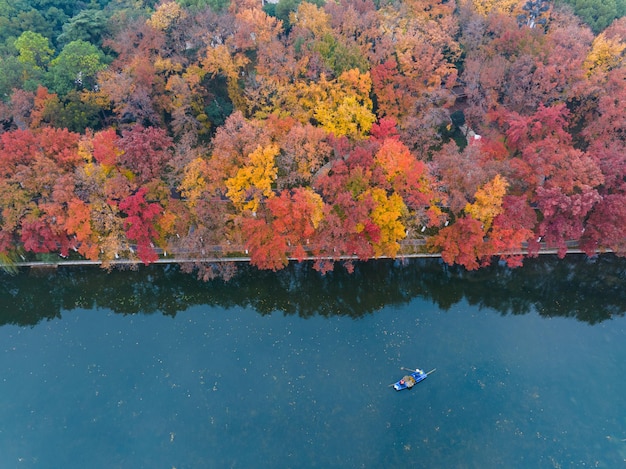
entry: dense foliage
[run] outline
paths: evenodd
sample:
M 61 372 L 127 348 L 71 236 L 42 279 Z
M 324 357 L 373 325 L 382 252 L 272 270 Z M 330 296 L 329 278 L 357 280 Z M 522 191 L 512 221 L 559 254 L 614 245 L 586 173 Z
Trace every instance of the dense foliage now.
M 232 275 L 232 264 L 214 262 L 233 255 L 250 255 L 252 264 L 262 269 L 282 269 L 291 257 L 300 260 L 314 255 L 316 270 L 329 271 L 337 260 L 395 256 L 423 249 L 441 253 L 444 260 L 474 270 L 499 255 L 512 266 L 520 265 L 522 250 L 534 256 L 542 245 L 557 248 L 562 257 L 573 242 L 590 254 L 606 249 L 626 253 L 626 125 L 621 104 L 626 97 L 626 18 L 594 25 L 596 34 L 566 7 L 543 0 L 411 0 L 399 1 L 343 0 L 321 4 L 285 0 L 263 6 L 260 0 L 143 2 L 138 0 L 0 2 L 0 98 L 0 261 L 7 263 L 25 253 L 75 255 L 109 264 L 120 257 L 152 262 L 163 254 L 196 261 L 184 265 L 204 278 Z

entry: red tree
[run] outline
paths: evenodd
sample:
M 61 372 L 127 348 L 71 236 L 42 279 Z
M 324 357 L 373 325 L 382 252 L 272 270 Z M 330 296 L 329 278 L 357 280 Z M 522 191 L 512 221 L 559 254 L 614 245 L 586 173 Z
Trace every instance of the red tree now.
M 488 247 L 484 241 L 484 232 L 479 221 L 468 217 L 464 217 L 459 219 L 453 224 L 442 229 L 428 241 L 428 245 L 440 252 L 443 260 L 447 263 L 451 265 L 456 263 L 463 266 L 469 270 L 473 270 L 477 269 L 481 266 L 489 264 L 490 260 L 490 253 Z
M 124 220 L 124 227 L 129 240 L 136 242 L 137 246 L 137 253 L 140 259 L 145 263 L 153 262 L 159 258 L 154 249 L 153 242 L 159 236 L 155 226 L 155 222 L 164 209 L 158 204 L 154 203 L 150 203 L 145 200 L 147 189 L 143 186 L 135 193 L 119 204 L 120 209 L 125 212 L 127 216 Z
M 135 125 L 131 130 L 122 132 L 122 137 L 119 141 L 119 145 L 123 153 L 118 159 L 120 164 L 131 170 L 137 177 L 138 184 L 142 184 L 156 178 L 163 177 L 165 168 L 172 155 L 173 142 L 164 129 L 153 127 L 144 128 L 142 125 Z
M 516 267 L 521 266 L 522 259 L 521 252 L 525 243 L 529 241 L 533 236 L 533 230 L 537 222 L 537 218 L 535 213 L 524 196 L 516 196 L 508 195 L 504 197 L 502 206 L 503 212 L 494 218 L 493 225 L 489 237 L 490 246 L 494 254 L 500 254 L 501 258 L 505 260 L 510 267 Z
M 94 159 L 100 164 L 108 166 L 115 166 L 119 157 L 122 153 L 119 147 L 119 138 L 115 130 L 111 128 L 95 133 L 92 138 L 93 152 Z

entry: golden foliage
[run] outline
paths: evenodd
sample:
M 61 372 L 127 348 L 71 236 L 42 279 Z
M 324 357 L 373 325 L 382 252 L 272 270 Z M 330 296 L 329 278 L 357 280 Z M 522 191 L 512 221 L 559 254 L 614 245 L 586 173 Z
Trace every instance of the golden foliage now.
M 226 45 L 221 44 L 219 45 L 207 47 L 206 54 L 202 64 L 205 71 L 210 74 L 222 74 L 227 77 L 237 79 L 241 70 L 250 62 L 244 55 L 240 54 L 232 55 Z
M 598 71 L 605 73 L 612 69 L 621 65 L 624 60 L 624 52 L 626 49 L 626 43 L 620 41 L 614 38 L 608 38 L 603 32 L 594 39 L 591 50 L 587 56 L 584 66 L 589 76 Z
M 343 73 L 334 81 L 320 80 L 321 91 L 316 100 L 314 95 L 310 95 L 307 99 L 318 101 L 314 104 L 310 101 L 314 108 L 314 117 L 324 129 L 338 136 L 347 136 L 354 139 L 360 139 L 365 138 L 376 118 L 372 110 L 372 102 L 369 96 L 371 88 L 371 78 L 369 72 L 361 73 L 357 68 Z
M 260 146 L 248 156 L 249 160 L 247 164 L 238 170 L 235 176 L 226 180 L 227 194 L 237 209 L 241 211 L 257 211 L 262 197 L 273 197 L 272 185 L 276 178 L 277 174 L 277 169 L 275 163 L 275 158 L 278 154 L 280 150 L 278 146 L 273 143 L 265 147 Z
M 84 174 L 85 178 L 89 180 L 91 184 L 97 185 L 101 187 L 104 186 L 106 180 L 113 170 L 113 168 L 109 166 L 101 165 L 92 161 L 85 164 L 81 167 L 80 171 Z
M 163 73 L 167 75 L 174 73 L 180 73 L 183 69 L 182 64 L 173 61 L 169 58 L 164 58 L 158 55 L 154 60 L 154 66 L 157 73 Z
M 81 137 L 78 143 L 78 153 L 81 158 L 86 162 L 93 162 L 93 133 L 87 131 L 87 134 Z
M 81 102 L 94 106 L 100 107 L 104 110 L 109 110 L 113 107 L 109 95 L 101 90 L 93 91 L 87 90 L 83 90 L 80 95 Z M 106 77 L 106 70 L 101 72 Z
M 171 235 L 175 233 L 175 228 L 178 218 L 176 214 L 169 210 L 165 210 L 158 219 L 155 225 L 156 225 L 158 233 L 158 237 L 155 241 L 159 244 L 158 245 L 165 248 L 167 245 L 167 238 Z
M 358 97 L 354 96 L 347 96 L 333 106 L 319 106 L 315 112 L 315 117 L 320 123 L 324 129 L 338 136 L 346 136 L 357 139 L 364 138 L 375 121 L 375 117 L 371 110 L 360 103 Z
M 400 247 L 398 241 L 402 239 L 406 236 L 406 228 L 400 220 L 407 211 L 407 209 L 401 197 L 395 193 L 389 196 L 383 189 L 377 188 L 373 188 L 369 193 L 376 204 L 370 215 L 372 222 L 376 224 L 380 230 L 380 237 L 378 241 L 373 243 L 374 255 L 395 257 Z
M 165 2 L 158 6 L 156 10 L 147 21 L 147 24 L 155 29 L 163 31 L 168 29 L 178 20 L 184 17 L 184 12 L 178 3 L 172 1 L 170 2 Z
M 471 3 L 479 14 L 486 16 L 493 12 L 497 12 L 507 14 L 511 14 L 518 9 L 522 2 L 519 0 L 471 0 Z
M 186 199 L 188 206 L 194 207 L 207 186 L 206 178 L 207 164 L 203 158 L 196 158 L 185 166 L 183 178 L 178 188 L 182 196 Z
M 509 185 L 505 178 L 498 174 L 490 181 L 476 191 L 474 204 L 468 203 L 464 209 L 466 213 L 483 224 L 483 228 L 485 232 L 489 229 L 495 217 L 503 212 L 502 204 L 503 198 Z
M 321 196 L 309 188 L 303 188 L 301 193 L 307 202 L 307 208 L 311 222 L 313 228 L 317 229 L 324 217 L 324 203 Z
M 214 47 L 210 46 L 207 48 L 206 55 L 202 63 L 204 71 L 212 75 L 221 74 L 227 78 L 227 90 L 229 97 L 236 109 L 243 111 L 246 109 L 246 101 L 241 88 L 238 82 L 240 76 L 250 61 L 243 53 L 232 54 L 226 45 L 221 44 Z
M 302 2 L 299 6 L 296 12 L 292 12 L 290 15 L 290 22 L 294 27 L 298 27 L 304 30 L 308 30 L 314 37 L 321 37 L 330 31 L 330 15 L 322 10 L 323 9 L 311 3 L 306 2 Z

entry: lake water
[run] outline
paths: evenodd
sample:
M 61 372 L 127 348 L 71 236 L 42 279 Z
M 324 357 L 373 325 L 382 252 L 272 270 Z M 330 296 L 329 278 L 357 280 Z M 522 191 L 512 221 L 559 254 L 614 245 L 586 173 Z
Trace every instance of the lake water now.
M 201 283 L 173 268 L 155 267 L 109 274 L 93 269 L 61 269 L 53 273 L 28 271 L 14 277 L 0 274 L 0 468 L 274 468 L 391 467 L 395 464 L 427 468 L 626 467 L 626 261 L 607 256 L 591 261 L 575 256 L 560 261 L 550 257 L 529 261 L 523 269 L 511 270 L 498 266 L 472 273 L 446 267 L 436 260 L 359 264 L 352 276 L 340 270 L 323 277 L 301 265 L 276 274 L 246 270 L 230 282 Z M 437 370 L 411 390 L 398 392 L 387 386 L 403 376 L 402 366 Z

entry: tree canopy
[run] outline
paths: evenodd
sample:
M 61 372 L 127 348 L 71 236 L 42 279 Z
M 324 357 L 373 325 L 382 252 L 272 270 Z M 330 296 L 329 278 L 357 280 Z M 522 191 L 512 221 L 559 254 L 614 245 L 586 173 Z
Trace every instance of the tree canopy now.
M 376 2 L 361 0 L 327 2 L 286 1 L 264 6 L 260 0 L 100 1 L 85 2 L 20 0 L 0 2 L 0 259 L 56 254 L 102 261 L 106 267 L 121 257 L 150 263 L 165 255 L 191 259 L 182 267 L 204 278 L 233 275 L 228 257 L 247 255 L 257 268 L 279 270 L 290 260 L 315 259 L 315 268 L 326 273 L 338 261 L 350 268 L 353 260 L 431 252 L 471 270 L 487 265 L 497 256 L 514 267 L 543 247 L 556 249 L 561 257 L 575 244 L 591 255 L 603 249 L 626 255 L 626 124 L 622 104 L 626 99 L 626 22 L 623 0 L 595 1 L 440 0 Z

